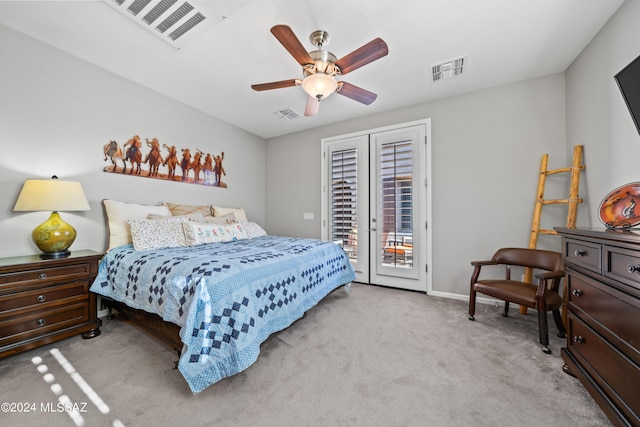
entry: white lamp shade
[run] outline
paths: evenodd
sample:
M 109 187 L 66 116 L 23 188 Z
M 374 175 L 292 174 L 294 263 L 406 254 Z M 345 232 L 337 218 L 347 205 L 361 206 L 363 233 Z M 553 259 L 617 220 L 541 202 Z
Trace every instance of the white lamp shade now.
M 334 77 L 327 74 L 319 73 L 308 75 L 303 81 L 302 86 L 304 91 L 311 96 L 319 100 L 325 98 L 334 92 L 337 87 L 337 83 Z
M 27 179 L 25 182 L 14 207 L 13 211 L 85 211 L 90 210 L 90 206 L 80 183 L 71 181 L 65 181 L 57 179 Z

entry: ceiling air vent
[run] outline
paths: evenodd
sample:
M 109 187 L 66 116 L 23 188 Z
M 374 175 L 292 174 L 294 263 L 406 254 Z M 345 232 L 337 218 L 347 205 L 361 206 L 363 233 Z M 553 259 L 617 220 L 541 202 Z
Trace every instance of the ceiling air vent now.
M 463 57 L 455 59 L 436 65 L 432 66 L 431 73 L 432 77 L 432 81 L 436 82 L 437 81 L 449 79 L 461 75 L 465 71 L 466 63 L 466 57 Z
M 102 0 L 129 18 L 176 48 L 180 48 L 188 41 L 201 34 L 207 29 L 227 18 L 229 14 L 252 1 L 250 0 L 225 0 L 215 1 L 189 0 Z
M 280 119 L 285 120 L 290 120 L 295 119 L 300 117 L 299 115 L 292 110 L 288 108 L 287 109 L 281 110 L 274 113 L 275 116 Z

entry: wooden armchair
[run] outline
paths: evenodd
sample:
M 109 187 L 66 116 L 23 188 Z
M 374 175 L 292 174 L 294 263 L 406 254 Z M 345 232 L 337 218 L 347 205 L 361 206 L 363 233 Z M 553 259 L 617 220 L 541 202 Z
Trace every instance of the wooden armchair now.
M 533 249 L 515 248 L 502 248 L 497 251 L 489 261 L 474 261 L 470 263 L 474 268 L 470 283 L 469 314 L 469 320 L 475 320 L 476 293 L 481 293 L 505 301 L 503 316 L 508 317 L 509 303 L 511 302 L 534 309 L 538 311 L 539 336 L 543 352 L 550 353 L 548 336 L 547 311 L 552 311 L 554 320 L 559 331 L 558 336 L 565 337 L 565 330 L 560 312 L 563 301 L 562 297 L 559 293 L 559 285 L 565 273 L 562 255 L 557 252 Z M 511 279 L 511 270 L 513 266 L 526 267 L 545 271 L 534 274 L 538 284 L 530 284 Z M 483 266 L 504 265 L 506 269 L 505 279 L 495 279 L 479 280 L 480 273 Z

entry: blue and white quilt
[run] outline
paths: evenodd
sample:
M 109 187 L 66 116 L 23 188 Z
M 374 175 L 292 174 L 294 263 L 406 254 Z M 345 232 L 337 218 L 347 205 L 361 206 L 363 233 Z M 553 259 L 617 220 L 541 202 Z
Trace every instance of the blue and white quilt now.
M 286 328 L 333 290 L 355 279 L 355 273 L 341 246 L 321 240 L 265 236 L 225 243 L 216 243 L 199 246 L 143 251 L 135 251 L 131 244 L 110 250 L 100 263 L 98 275 L 91 287 L 91 291 L 124 303 L 131 307 L 158 314 L 165 320 L 181 326 L 180 336 L 184 345 L 178 367 L 193 393 L 197 393 L 218 381 L 242 371 L 254 363 L 258 356 L 261 343 L 271 334 Z

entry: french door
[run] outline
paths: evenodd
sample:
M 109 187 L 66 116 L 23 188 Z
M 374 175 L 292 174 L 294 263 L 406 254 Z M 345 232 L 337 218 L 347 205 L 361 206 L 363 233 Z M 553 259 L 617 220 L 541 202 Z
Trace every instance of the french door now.
M 423 291 L 427 290 L 429 234 L 427 227 L 429 191 L 427 185 L 428 120 L 353 135 L 323 140 L 323 173 L 322 238 L 340 243 L 349 257 L 356 272 L 358 282 Z

